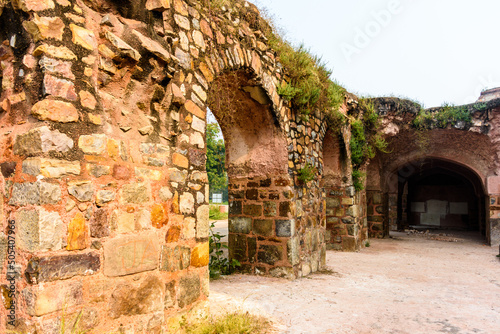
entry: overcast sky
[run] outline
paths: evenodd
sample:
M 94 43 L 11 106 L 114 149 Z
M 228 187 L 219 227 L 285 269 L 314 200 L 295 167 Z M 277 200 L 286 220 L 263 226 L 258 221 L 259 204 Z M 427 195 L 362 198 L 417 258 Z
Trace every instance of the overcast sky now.
M 267 11 L 266 15 L 272 17 L 276 25 L 284 30 L 286 39 L 296 45 L 301 42 L 315 54 L 321 56 L 333 73 L 332 77 L 351 92 L 364 96 L 385 96 L 390 95 L 406 97 L 419 101 L 427 107 L 439 106 L 446 102 L 458 105 L 475 102 L 482 89 L 500 87 L 500 18 L 500 1 L 496 0 L 306 0 L 252 0 L 258 7 Z

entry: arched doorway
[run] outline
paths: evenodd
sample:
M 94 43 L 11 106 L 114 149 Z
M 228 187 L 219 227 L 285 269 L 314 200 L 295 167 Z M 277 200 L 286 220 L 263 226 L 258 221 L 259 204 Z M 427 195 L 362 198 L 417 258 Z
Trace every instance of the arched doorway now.
M 483 237 L 487 237 L 486 224 L 486 198 L 484 185 L 482 180 L 473 170 L 459 163 L 444 159 L 431 157 L 426 157 L 405 164 L 399 167 L 395 173 L 389 188 L 388 205 L 389 217 L 397 212 L 397 229 L 401 230 L 410 228 L 420 230 L 447 230 L 478 231 Z

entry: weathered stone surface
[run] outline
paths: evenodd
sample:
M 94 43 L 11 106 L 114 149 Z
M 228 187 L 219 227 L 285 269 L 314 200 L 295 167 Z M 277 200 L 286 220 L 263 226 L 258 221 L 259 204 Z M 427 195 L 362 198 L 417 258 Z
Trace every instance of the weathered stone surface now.
M 164 226 L 168 223 L 168 217 L 165 213 L 163 206 L 159 204 L 156 204 L 152 206 L 151 211 L 151 223 L 154 227 L 159 228 L 163 227 Z
M 23 297 L 26 303 L 26 310 L 29 315 L 35 316 L 39 316 L 61 310 L 64 308 L 70 308 L 77 305 L 83 304 L 83 289 L 81 281 L 73 281 L 71 282 L 60 282 L 55 285 L 40 285 L 24 289 L 22 292 Z
M 17 163 L 15 162 L 5 162 L 0 164 L 0 169 L 2 174 L 4 178 L 8 178 L 14 175 L 16 170 Z
M 31 284 L 36 284 L 70 278 L 78 275 L 81 276 L 92 275 L 96 273 L 100 270 L 100 257 L 98 253 L 87 253 L 83 254 L 75 254 L 59 256 L 51 256 L 38 258 L 34 257 L 29 262 L 25 274 Z
M 40 66 L 45 73 L 54 74 L 71 80 L 75 80 L 75 77 L 71 69 L 72 65 L 71 62 L 59 60 L 45 56 L 42 56 L 39 62 Z
M 62 38 L 65 26 L 61 18 L 57 17 L 41 17 L 34 13 L 32 21 L 24 21 L 23 24 L 24 28 L 30 33 L 35 41 L 46 39 L 51 39 L 62 40 Z
M 60 97 L 72 101 L 76 101 L 78 97 L 77 96 L 73 82 L 65 79 L 58 78 L 47 73 L 44 77 L 43 86 L 45 94 Z
M 276 216 L 277 212 L 277 207 L 276 202 L 264 202 L 263 210 L 264 216 L 268 217 L 272 217 Z
M 196 224 L 196 237 L 199 238 L 208 238 L 209 234 L 209 206 L 207 205 L 201 205 L 197 210 L 196 216 L 197 220 Z
M 109 236 L 110 230 L 107 211 L 104 209 L 98 209 L 94 211 L 94 215 L 90 222 L 90 233 L 91 237 L 96 238 L 101 238 Z
M 131 175 L 129 168 L 125 167 L 127 166 L 114 165 L 113 168 L 113 177 L 118 180 L 126 180 L 130 179 Z
M 295 233 L 295 221 L 296 220 L 293 219 L 289 220 L 276 220 L 276 236 L 281 237 L 290 237 L 294 235 Z
M 189 157 L 191 164 L 195 166 L 202 167 L 205 165 L 206 160 L 206 156 L 205 151 L 192 148 L 190 149 L 189 150 Z
M 124 316 L 128 316 L 160 312 L 163 310 L 164 293 L 164 286 L 162 282 L 157 276 L 149 275 L 141 282 L 139 286 L 134 286 L 129 283 L 121 283 L 112 292 L 109 304 L 109 316 L 114 319 Z
M 7 249 L 8 243 L 7 236 L 2 232 L 0 232 L 0 263 L 2 263 L 3 264 L 6 258 L 7 253 Z M 3 273 L 3 265 L 0 269 L 0 274 Z
M 12 191 L 12 196 L 9 201 L 9 205 L 20 206 L 28 205 L 30 204 L 34 205 L 40 203 L 40 189 L 38 183 L 31 183 L 25 182 L 27 183 L 14 183 Z
M 244 205 L 243 208 L 243 214 L 256 217 L 257 216 L 261 216 L 262 214 L 262 206 L 260 205 L 253 204 L 249 205 Z
M 193 120 L 191 126 L 193 129 L 202 133 L 205 133 L 206 127 L 206 122 L 201 119 L 195 116 L 193 116 Z
M 122 187 L 121 192 L 121 198 L 123 202 L 130 203 L 141 204 L 149 201 L 150 197 L 150 192 L 149 188 L 146 184 L 138 183 L 134 183 L 130 184 L 127 184 Z
M 159 170 L 152 169 L 146 168 L 135 167 L 135 173 L 138 178 L 154 180 L 154 181 L 158 181 L 162 179 L 163 177 L 163 173 Z
M 172 156 L 172 162 L 173 164 L 182 168 L 187 168 L 189 167 L 189 163 L 188 159 L 184 156 L 178 153 L 174 153 Z
M 122 233 L 133 232 L 135 229 L 135 215 L 133 211 L 129 212 L 120 210 L 116 210 L 113 212 L 112 221 L 113 229 L 117 230 L 118 233 Z
M 100 207 L 114 200 L 116 196 L 116 194 L 114 191 L 110 190 L 99 190 L 96 195 L 96 205 Z
M 68 60 L 73 60 L 77 59 L 77 57 L 71 50 L 66 47 L 62 46 L 59 47 L 51 45 L 43 44 L 39 46 L 33 51 L 33 56 L 37 57 L 44 54 L 53 57 Z
M 159 43 L 143 35 L 134 29 L 132 32 L 139 40 L 141 44 L 141 46 L 159 58 L 166 62 L 168 62 L 171 60 L 171 56 L 167 50 Z M 161 1 L 165 2 L 165 0 Z
M 140 61 L 141 57 L 140 53 L 128 44 L 118 37 L 112 33 L 106 30 L 105 35 L 106 39 L 114 46 L 120 51 L 120 56 L 123 58 L 127 57 L 132 59 L 136 61 Z
M 188 30 L 190 30 L 190 20 L 185 17 L 181 15 L 175 14 L 174 15 L 174 19 L 178 26 L 183 29 Z
M 39 217 L 38 226 L 39 244 L 38 248 L 43 251 L 50 250 L 58 250 L 62 248 L 63 224 L 62 220 L 60 215 L 56 212 L 47 211 L 43 208 L 39 210 Z
M 181 194 L 179 203 L 180 211 L 181 213 L 186 214 L 193 214 L 195 213 L 194 208 L 195 201 L 194 200 L 194 196 L 190 193 L 186 192 L 182 194 Z
M 78 212 L 69 223 L 68 228 L 67 246 L 67 250 L 77 250 L 86 249 L 88 241 L 87 240 L 87 227 L 85 219 L 82 213 Z
M 249 234 L 252 229 L 252 219 L 247 217 L 231 217 L 229 220 L 229 232 L 234 233 L 238 233 Z
M 187 171 L 185 170 L 179 170 L 175 168 L 170 168 L 168 171 L 169 176 L 169 180 L 172 182 L 182 183 L 186 183 L 185 182 L 187 178 Z
M 21 0 L 17 2 L 17 3 L 20 9 L 26 12 L 33 11 L 41 11 L 50 9 L 54 9 L 55 6 L 53 1 L 51 0 Z
M 97 47 L 97 42 L 94 33 L 91 31 L 74 24 L 70 24 L 70 29 L 72 33 L 72 42 L 76 44 L 81 46 L 86 49 L 92 51 Z
M 209 262 L 210 253 L 209 250 L 209 243 L 207 242 L 205 243 L 199 244 L 194 248 L 193 249 L 191 253 L 191 265 L 195 267 L 201 267 L 208 266 Z
M 268 264 L 273 265 L 282 259 L 282 248 L 281 246 L 269 245 L 261 245 L 259 248 L 258 257 L 258 261 L 261 262 Z
M 179 292 L 178 303 L 179 307 L 183 308 L 193 303 L 200 297 L 201 293 L 201 282 L 200 278 L 197 273 L 193 273 L 188 275 L 181 278 L 179 284 Z
M 97 102 L 95 98 L 90 92 L 81 90 L 83 91 L 81 91 L 79 92 L 80 102 L 81 105 L 86 108 L 93 110 L 95 110 L 95 109 Z
M 149 10 L 163 11 L 170 8 L 170 0 L 147 0 L 146 4 L 146 8 Z
M 51 159 L 40 159 L 40 174 L 46 177 L 53 178 L 58 178 L 63 176 L 74 175 L 80 175 L 81 170 L 79 161 L 70 161 Z M 33 161 L 35 166 L 37 162 Z M 24 169 L 24 161 L 23 163 L 23 171 Z M 32 175 L 38 175 L 37 173 Z
M 265 220 L 255 219 L 253 225 L 253 230 L 254 234 L 264 236 L 272 236 L 273 234 L 273 220 L 269 220 L 269 219 Z
M 170 227 L 166 234 L 165 241 L 168 243 L 176 242 L 179 240 L 181 231 L 181 228 L 177 226 L 174 226 Z
M 97 178 L 101 177 L 102 176 L 111 174 L 111 168 L 108 166 L 98 165 L 92 164 L 88 164 L 87 167 L 89 174 Z
M 190 266 L 191 256 L 191 251 L 189 247 L 179 246 L 172 247 L 168 246 L 162 246 L 161 263 L 160 270 L 164 271 L 173 272 L 186 269 Z
M 287 252 L 288 260 L 292 266 L 294 266 L 300 263 L 300 256 L 299 258 L 300 250 L 300 241 L 299 237 L 295 237 L 290 239 L 289 239 L 287 243 Z
M 39 183 L 40 191 L 40 204 L 56 204 L 60 202 L 61 198 L 61 189 L 59 185 L 57 184 L 42 182 Z
M 161 187 L 159 191 L 159 196 L 162 201 L 167 201 L 172 199 L 173 197 L 173 196 L 172 192 L 171 192 L 169 187 Z
M 51 121 L 64 123 L 73 122 L 78 122 L 79 116 L 77 109 L 70 103 L 65 102 L 56 100 L 49 99 L 45 99 L 36 103 L 32 109 L 32 114 L 36 117 L 41 120 L 47 120 Z
M 74 148 L 74 143 L 72 139 L 65 134 L 62 133 L 57 130 L 51 131 L 47 126 L 43 126 L 32 131 L 38 132 L 40 137 L 41 143 L 42 152 L 46 153 L 51 151 L 62 152 L 66 152 Z
M 102 134 L 94 134 L 92 135 L 83 135 L 79 137 L 78 144 L 79 148 L 85 153 L 90 154 L 95 154 L 99 155 L 105 153 L 107 145 L 107 140 L 106 135 Z
M 91 182 L 92 181 L 72 181 L 68 183 L 68 193 L 75 197 L 78 201 L 82 202 L 91 201 L 94 193 L 94 188 Z
M 152 232 L 145 232 L 140 234 L 117 237 L 109 240 L 104 244 L 104 274 L 107 276 L 121 276 L 156 269 L 158 265 L 159 245 L 156 233 Z

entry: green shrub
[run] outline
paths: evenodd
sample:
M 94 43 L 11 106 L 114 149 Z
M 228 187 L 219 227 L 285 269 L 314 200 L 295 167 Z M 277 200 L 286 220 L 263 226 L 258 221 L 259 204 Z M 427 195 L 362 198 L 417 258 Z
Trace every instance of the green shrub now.
M 317 172 L 316 168 L 308 162 L 306 162 L 305 166 L 298 171 L 298 175 L 297 177 L 300 182 L 304 184 L 308 182 L 313 180 Z
M 247 312 L 233 312 L 222 316 L 205 318 L 189 323 L 183 323 L 181 327 L 187 334 L 246 334 L 253 333 L 257 334 L 269 332 L 270 322 L 263 317 L 250 314 Z
M 230 260 L 224 256 L 224 249 L 228 249 L 227 244 L 222 243 L 221 239 L 225 236 L 221 234 L 213 231 L 214 223 L 211 223 L 210 229 L 209 240 L 209 249 L 210 253 L 209 270 L 211 279 L 216 279 L 223 275 L 228 275 L 234 272 L 235 269 L 241 265 L 239 261 L 235 259 Z
M 214 220 L 221 220 L 228 219 L 228 213 L 222 213 L 220 210 L 220 206 L 216 205 L 210 205 L 209 208 L 209 219 Z

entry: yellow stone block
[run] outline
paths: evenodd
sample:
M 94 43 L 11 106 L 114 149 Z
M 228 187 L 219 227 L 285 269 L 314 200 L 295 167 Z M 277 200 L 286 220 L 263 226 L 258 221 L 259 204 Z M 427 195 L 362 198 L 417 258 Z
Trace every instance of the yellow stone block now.
M 75 216 L 70 222 L 68 226 L 67 250 L 78 250 L 85 249 L 87 245 L 87 228 L 84 216 L 80 211 Z
M 191 265 L 197 267 L 203 267 L 208 265 L 209 263 L 209 244 L 208 242 L 206 243 L 200 244 L 193 249 L 191 253 Z
M 184 168 L 188 168 L 189 167 L 189 163 L 188 158 L 178 153 L 174 153 L 172 156 L 172 163 L 177 166 Z

